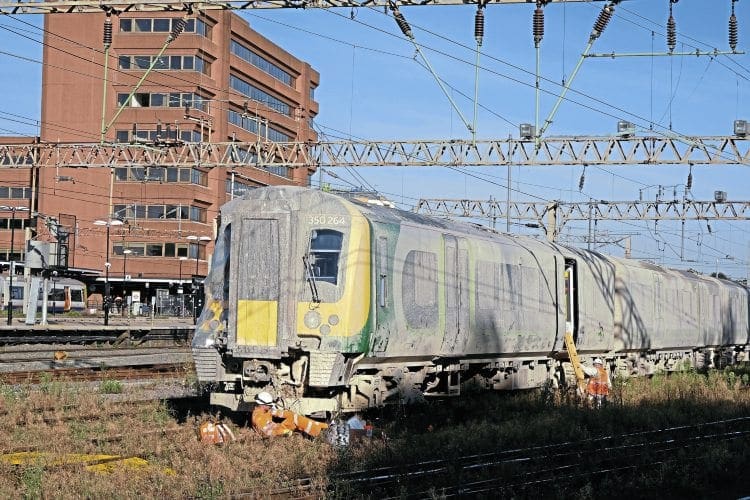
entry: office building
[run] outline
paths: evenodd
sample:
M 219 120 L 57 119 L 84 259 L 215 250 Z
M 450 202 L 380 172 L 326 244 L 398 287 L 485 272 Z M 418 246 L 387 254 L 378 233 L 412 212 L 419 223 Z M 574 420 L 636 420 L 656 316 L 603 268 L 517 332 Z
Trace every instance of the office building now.
M 224 10 L 186 15 L 182 13 L 85 14 L 45 15 L 40 138 L 42 143 L 125 142 L 150 147 L 166 147 L 176 143 L 245 142 L 268 141 L 282 142 L 318 140 L 311 124 L 319 109 L 313 93 L 320 80 L 317 71 L 255 32 L 241 16 Z M 177 294 L 180 283 L 189 283 L 193 275 L 205 276 L 213 243 L 214 222 L 221 204 L 253 187 L 280 184 L 308 185 L 312 170 L 281 167 L 258 168 L 252 164 L 237 168 L 189 166 L 180 168 L 120 163 L 114 168 L 71 167 L 18 169 L 6 186 L 0 185 L 0 205 L 14 206 L 17 201 L 42 215 L 35 222 L 36 239 L 54 241 L 45 222 L 62 224 L 68 231 L 68 267 L 93 284 L 93 291 L 101 294 L 107 273 L 113 296 L 136 294 L 143 303 L 157 294 Z M 10 216 L 0 212 L 0 230 Z M 30 139 L 3 139 L 17 144 Z M 106 65 L 104 41 L 109 43 Z M 3 188 L 11 190 L 5 200 Z M 4 244 L 6 257 L 11 246 Z

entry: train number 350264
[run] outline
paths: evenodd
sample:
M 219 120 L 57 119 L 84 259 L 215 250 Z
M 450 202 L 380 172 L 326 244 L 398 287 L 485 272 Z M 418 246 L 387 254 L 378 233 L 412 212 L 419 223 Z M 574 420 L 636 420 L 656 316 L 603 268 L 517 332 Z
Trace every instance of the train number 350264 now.
M 346 225 L 346 217 L 338 215 L 324 215 L 308 215 L 308 224 L 313 225 Z

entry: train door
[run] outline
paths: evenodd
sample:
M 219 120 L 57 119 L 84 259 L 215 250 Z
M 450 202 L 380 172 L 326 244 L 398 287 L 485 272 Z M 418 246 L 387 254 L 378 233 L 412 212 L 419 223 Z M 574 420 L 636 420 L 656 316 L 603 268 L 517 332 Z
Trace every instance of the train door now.
M 392 291 L 390 289 L 392 281 L 392 273 L 389 264 L 392 259 L 389 255 L 389 241 L 387 236 L 381 234 L 377 239 L 375 251 L 374 270 L 376 306 L 375 311 L 375 328 L 372 336 L 370 350 L 375 353 L 382 353 L 386 351 L 391 334 L 391 329 L 394 320 Z
M 464 240 L 450 235 L 444 235 L 444 256 L 445 260 L 444 273 L 445 305 L 445 330 L 441 350 L 441 354 L 463 353 L 467 342 L 469 331 L 469 291 L 468 268 L 468 253 L 465 247 Z
M 264 219 L 260 214 L 257 218 L 241 220 L 241 233 L 246 236 L 238 240 L 232 251 L 240 257 L 231 261 L 231 272 L 236 278 L 236 282 L 230 284 L 230 300 L 237 304 L 235 318 L 230 317 L 230 324 L 235 323 L 235 344 L 249 353 L 257 352 L 269 355 L 285 349 L 289 339 L 285 335 L 286 325 L 291 324 L 288 315 L 289 305 L 281 285 L 288 282 L 289 264 L 288 260 L 289 238 L 289 218 L 275 214 Z
M 578 331 L 578 290 L 576 268 L 576 264 L 574 260 L 566 259 L 565 263 L 564 280 L 565 306 L 565 331 L 573 334 L 574 341 L 577 341 Z

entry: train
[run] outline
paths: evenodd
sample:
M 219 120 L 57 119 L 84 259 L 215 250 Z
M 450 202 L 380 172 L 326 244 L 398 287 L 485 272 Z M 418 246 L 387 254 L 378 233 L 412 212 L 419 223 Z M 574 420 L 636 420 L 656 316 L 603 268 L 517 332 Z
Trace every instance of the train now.
M 49 287 L 47 296 L 48 310 L 50 314 L 74 311 L 84 311 L 86 307 L 87 295 L 87 288 L 85 283 L 72 278 L 62 277 L 49 280 Z M 13 309 L 22 309 L 24 303 L 26 286 L 26 277 L 18 275 L 13 277 L 12 284 L 12 291 L 10 295 Z M 3 298 L 3 307 L 7 307 L 8 289 L 11 283 L 7 276 L 0 276 L 0 288 Z M 41 310 L 42 306 L 43 282 L 40 277 L 39 282 L 37 309 Z
M 429 217 L 395 209 L 377 200 L 359 199 L 302 187 L 257 188 L 223 206 L 210 271 L 205 282 L 206 304 L 196 326 L 192 350 L 199 381 L 210 386 L 210 402 L 233 411 L 250 410 L 255 395 L 266 390 L 280 397 L 289 408 L 304 414 L 319 416 L 460 394 L 470 384 L 500 391 L 576 384 L 563 337 L 571 332 L 580 358 L 589 363 L 595 356 L 604 359 L 613 375 L 630 376 L 747 362 L 749 334 L 748 289 L 735 282 L 565 246 L 525 236 L 504 234 L 480 225 Z

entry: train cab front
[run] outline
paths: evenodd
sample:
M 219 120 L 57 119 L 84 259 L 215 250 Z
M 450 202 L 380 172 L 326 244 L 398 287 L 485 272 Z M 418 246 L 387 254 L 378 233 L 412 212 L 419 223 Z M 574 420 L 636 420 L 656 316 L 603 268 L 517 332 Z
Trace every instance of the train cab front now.
M 370 235 L 368 222 L 352 205 L 337 197 L 316 191 L 286 187 L 259 189 L 244 198 L 227 204 L 222 210 L 222 224 L 217 245 L 211 272 L 207 281 L 207 306 L 196 331 L 194 350 L 199 381 L 219 383 L 211 395 L 211 402 L 237 411 L 249 409 L 256 394 L 265 390 L 284 398 L 296 412 L 308 414 L 337 411 L 337 394 L 345 385 L 357 355 L 365 350 L 368 342 L 370 297 Z M 202 360 L 206 369 L 197 367 Z

